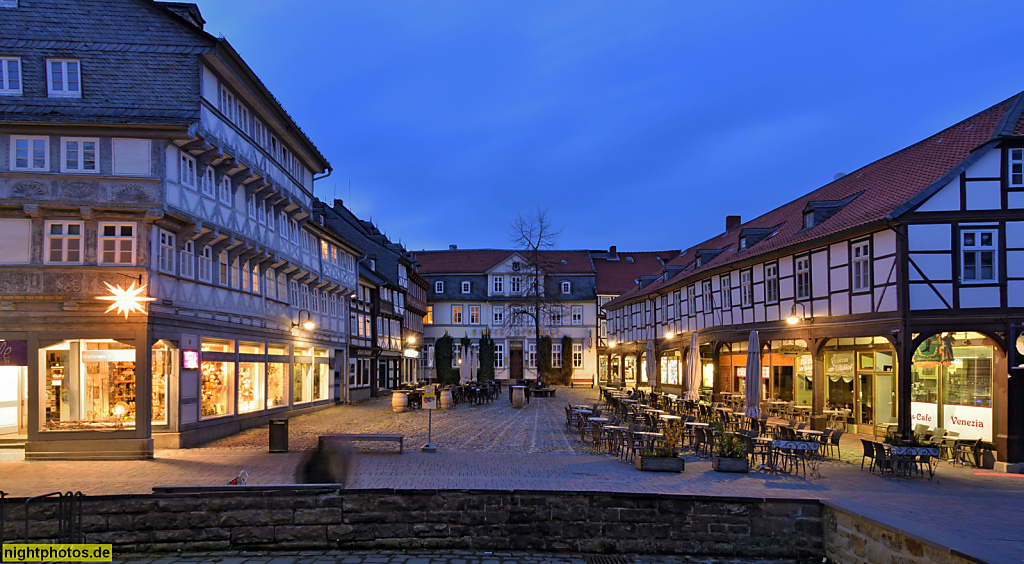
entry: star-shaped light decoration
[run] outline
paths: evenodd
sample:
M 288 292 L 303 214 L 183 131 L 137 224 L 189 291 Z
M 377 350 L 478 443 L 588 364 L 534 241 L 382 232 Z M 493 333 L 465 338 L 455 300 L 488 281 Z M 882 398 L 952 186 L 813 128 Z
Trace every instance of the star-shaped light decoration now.
M 127 320 L 129 312 L 145 313 L 144 302 L 156 300 L 154 298 L 138 296 L 147 286 L 143 285 L 136 289 L 134 281 L 127 290 L 118 285 L 115 287 L 105 282 L 104 283 L 113 295 L 99 297 L 96 299 L 109 301 L 113 302 L 104 313 L 108 313 L 116 309 L 118 314 L 123 313 Z

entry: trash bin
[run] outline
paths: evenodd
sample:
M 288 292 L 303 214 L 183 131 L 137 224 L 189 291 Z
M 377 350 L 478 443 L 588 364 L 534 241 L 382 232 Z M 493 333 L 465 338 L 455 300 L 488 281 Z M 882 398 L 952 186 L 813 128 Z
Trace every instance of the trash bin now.
M 288 452 L 288 419 L 272 419 L 269 423 L 269 452 L 274 453 L 283 453 Z

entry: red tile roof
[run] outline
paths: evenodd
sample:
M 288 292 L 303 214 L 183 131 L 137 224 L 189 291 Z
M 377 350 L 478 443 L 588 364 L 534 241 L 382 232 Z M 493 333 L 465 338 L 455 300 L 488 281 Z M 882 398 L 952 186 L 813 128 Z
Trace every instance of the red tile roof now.
M 666 263 L 678 256 L 680 251 L 674 250 L 651 252 L 623 252 L 617 253 L 618 260 L 611 260 L 594 253 L 593 260 L 596 277 L 597 294 L 605 295 L 619 295 L 636 285 L 636 280 L 643 276 L 657 271 Z
M 613 306 L 681 282 L 700 278 L 697 274 L 819 240 L 824 240 L 843 232 L 882 222 L 888 214 L 928 187 L 970 156 L 971 152 L 1001 133 L 1024 132 L 1024 121 L 1020 113 L 1020 102 L 1024 103 L 1024 92 L 968 118 L 926 139 L 867 165 L 816 190 L 722 234 L 691 247 L 668 264 L 687 268 L 666 280 L 656 281 L 642 288 L 635 286 L 612 302 Z M 853 195 L 858 195 L 833 216 L 810 229 L 802 229 L 803 211 L 809 202 L 840 200 Z M 740 231 L 745 228 L 775 228 L 773 234 L 743 251 L 737 251 Z M 698 249 L 726 249 L 720 254 L 697 269 L 693 263 Z M 1009 119 L 1009 124 L 1000 124 L 1005 113 Z M 665 269 L 658 269 L 648 274 L 663 274 Z
M 486 272 L 512 255 L 517 253 L 528 261 L 532 255 L 526 251 L 487 249 L 420 251 L 413 254 L 419 264 L 418 271 L 421 275 L 442 274 L 469 274 Z M 588 251 L 540 251 L 541 258 L 550 265 L 549 272 L 557 274 L 592 274 L 594 270 Z

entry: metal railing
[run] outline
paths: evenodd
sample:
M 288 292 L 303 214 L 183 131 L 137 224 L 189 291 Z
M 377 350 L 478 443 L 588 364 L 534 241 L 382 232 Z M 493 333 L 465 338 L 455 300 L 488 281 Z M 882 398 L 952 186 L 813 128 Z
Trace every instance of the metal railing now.
M 54 517 L 57 521 L 58 527 L 57 537 L 54 539 L 56 544 L 79 544 L 83 542 L 82 523 L 82 501 L 85 495 L 80 492 L 53 492 L 26 498 L 24 506 L 24 542 L 28 544 L 30 536 L 30 506 L 33 501 L 53 497 L 57 497 Z

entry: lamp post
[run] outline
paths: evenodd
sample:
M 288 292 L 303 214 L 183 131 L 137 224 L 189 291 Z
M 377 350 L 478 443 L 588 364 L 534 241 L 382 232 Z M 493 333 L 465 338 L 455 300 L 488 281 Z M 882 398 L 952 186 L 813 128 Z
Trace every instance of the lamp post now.
M 299 310 L 297 317 L 297 321 L 292 323 L 292 328 L 301 327 L 310 332 L 316 328 L 316 324 L 311 319 L 311 312 L 307 309 L 304 308 Z M 303 321 L 303 312 L 305 312 L 305 321 Z
M 786 320 L 789 325 L 795 325 L 806 319 L 809 323 L 813 321 L 813 313 L 811 317 L 807 317 L 805 304 L 802 302 L 794 302 L 789 315 Z M 798 317 L 796 309 L 798 305 L 801 309 L 801 313 Z

